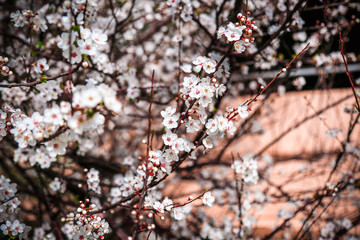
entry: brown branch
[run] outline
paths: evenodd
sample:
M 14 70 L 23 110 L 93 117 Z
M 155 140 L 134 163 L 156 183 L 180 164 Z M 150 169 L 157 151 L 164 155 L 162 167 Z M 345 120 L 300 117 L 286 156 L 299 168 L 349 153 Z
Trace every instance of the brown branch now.
M 5 84 L 0 83 L 0 87 L 8 88 L 17 87 L 30 87 L 35 86 L 42 83 L 39 78 L 38 80 L 33 80 L 30 82 L 15 83 Z M 55 80 L 61 77 L 68 76 L 69 74 L 69 72 L 65 72 L 55 76 L 46 78 L 46 82 L 47 81 Z M 80 63 L 72 70 L 72 74 L 73 73 L 79 70 L 81 66 L 81 63 Z
M 356 96 L 356 92 L 353 79 L 352 78 L 349 71 L 347 61 L 344 55 L 343 44 L 343 42 L 341 34 L 340 29 L 338 29 L 339 37 L 340 38 L 341 54 L 345 65 L 346 71 L 346 73 L 350 82 L 352 89 L 354 97 L 356 101 L 356 106 L 358 111 L 360 111 L 360 107 L 357 95 Z

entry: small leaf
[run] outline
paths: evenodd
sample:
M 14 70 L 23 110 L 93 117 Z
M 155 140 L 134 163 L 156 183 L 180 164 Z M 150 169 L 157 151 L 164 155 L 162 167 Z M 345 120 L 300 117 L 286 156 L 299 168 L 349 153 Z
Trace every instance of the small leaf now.
M 38 46 L 40 48 L 44 48 L 45 46 L 41 41 L 37 41 L 39 42 L 36 42 L 36 46 Z
M 46 76 L 44 75 L 42 75 L 39 80 L 39 81 L 43 83 L 47 83 Z
M 86 111 L 86 115 L 90 118 L 92 118 L 94 116 L 95 112 L 91 109 L 87 109 Z
M 73 27 L 72 25 L 72 29 L 74 32 L 78 32 L 80 30 L 80 26 L 78 25 L 74 25 Z

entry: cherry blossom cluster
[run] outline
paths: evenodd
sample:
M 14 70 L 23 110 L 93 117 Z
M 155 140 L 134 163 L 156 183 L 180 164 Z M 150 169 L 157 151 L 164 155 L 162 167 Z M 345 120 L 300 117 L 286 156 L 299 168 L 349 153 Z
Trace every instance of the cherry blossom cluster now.
M 161 220 L 165 219 L 165 213 L 171 213 L 172 217 L 176 220 L 180 222 L 184 221 L 192 209 L 191 203 L 196 200 L 201 198 L 204 204 L 208 206 L 212 206 L 215 200 L 210 191 L 206 192 L 195 198 L 194 199 L 191 195 L 186 202 L 182 204 L 175 204 L 170 198 L 166 197 L 161 201 L 154 199 L 159 198 L 151 190 L 149 195 L 145 197 L 145 204 L 146 210 L 153 210 L 156 214 L 161 216 Z M 146 229 L 146 221 L 143 221 L 139 231 L 150 230 L 155 230 L 155 224 L 148 224 L 148 227 Z M 153 213 L 151 212 L 146 215 L 147 218 L 153 218 Z M 141 214 L 138 220 L 147 220 Z M 133 209 L 132 214 L 135 215 L 140 215 Z
M 116 92 L 111 88 L 105 84 L 95 85 L 90 83 L 85 86 L 78 85 L 74 90 L 73 101 L 73 105 L 72 103 L 73 108 L 93 109 L 99 106 L 99 105 L 103 105 L 105 108 L 114 113 L 117 114 L 121 113 L 122 108 L 122 104 L 116 96 Z
M 15 109 L 8 105 L 4 105 L 4 111 L 1 112 L 2 118 L 5 123 L 2 124 L 3 128 L 2 129 L 3 135 L 10 133 L 14 134 L 14 139 L 18 142 L 19 148 L 23 149 L 29 146 L 35 146 L 37 143 L 42 141 L 55 133 L 60 127 L 64 125 L 64 122 L 60 107 L 55 105 L 51 108 L 45 109 L 44 116 L 37 112 L 35 112 L 29 117 L 22 113 L 20 109 Z M 58 135 L 60 136 L 45 143 L 46 151 L 42 148 L 36 149 L 37 154 L 41 154 L 34 158 L 38 159 L 34 163 L 39 162 L 40 159 L 47 159 L 50 157 L 54 157 L 65 154 L 67 144 L 69 140 L 66 133 Z
M 31 229 L 31 227 L 24 225 L 26 224 L 21 223 L 17 220 L 15 215 L 18 210 L 18 207 L 21 203 L 17 197 L 17 185 L 14 183 L 10 183 L 10 179 L 6 178 L 2 175 L 0 175 L 0 221 L 1 225 L 0 228 L 3 234 L 13 238 L 17 237 L 20 239 L 27 238 L 28 234 Z
M 322 53 L 321 53 L 313 57 L 316 66 L 332 66 L 333 64 L 337 64 L 342 63 L 342 56 L 340 52 L 331 52 L 331 53 L 326 55 Z M 351 62 L 355 62 L 357 58 L 356 57 L 355 53 L 348 53 L 347 56 L 348 61 Z
M 134 176 L 134 175 L 131 171 L 127 171 L 125 175 L 119 174 L 115 175 L 113 179 L 113 182 L 115 186 L 111 188 L 110 192 L 111 200 L 112 198 L 111 203 L 114 203 L 119 201 L 122 197 L 126 197 L 132 195 L 136 190 L 137 192 L 141 190 L 143 186 L 143 181 L 142 174 L 138 174 Z M 132 158 L 128 157 L 127 157 L 127 161 L 128 161 Z M 126 164 L 130 163 L 130 162 L 126 162 Z M 130 161 L 132 162 L 133 160 Z
M 172 12 L 178 11 L 180 13 L 180 17 L 183 22 L 189 22 L 192 18 L 193 13 L 193 9 L 197 9 L 200 5 L 199 1 L 195 0 L 196 1 L 184 0 L 167 0 L 166 4 L 171 7 Z
M 79 201 L 80 205 L 75 213 L 69 213 L 66 217 L 61 220 L 66 223 L 61 229 L 64 234 L 70 239 L 79 240 L 86 239 L 93 240 L 100 239 L 104 239 L 105 236 L 110 230 L 108 222 L 104 219 L 103 219 L 101 214 L 93 214 L 91 213 L 97 209 L 97 207 L 95 204 L 91 204 L 88 198 L 85 202 Z
M 232 163 L 232 168 L 234 169 L 237 174 L 241 174 L 241 179 L 246 183 L 256 184 L 259 178 L 257 170 L 258 168 L 257 161 L 250 157 L 245 157 L 241 160 L 235 160 L 233 164 Z
M 55 177 L 54 180 L 49 183 L 49 187 L 52 191 L 57 192 L 64 193 L 66 190 L 66 184 L 64 182 L 60 181 L 61 180 L 57 177 Z
M 92 167 L 89 171 L 86 169 L 83 171 L 86 173 L 87 183 L 89 190 L 91 190 L 99 194 L 101 193 L 100 183 L 99 172 L 99 171 L 93 168 Z
M 43 17 L 44 12 L 40 12 L 35 13 L 30 10 L 23 10 L 21 11 L 19 10 L 15 13 L 11 13 L 10 17 L 14 23 L 14 27 L 19 27 L 28 26 L 35 31 L 39 31 L 40 30 L 44 33 L 48 28 L 46 21 Z
M 41 240 L 45 239 L 50 240 L 55 240 L 56 238 L 56 237 L 52 231 L 51 225 L 48 221 L 44 221 L 41 227 L 38 227 L 34 229 L 33 238 L 33 240 Z
M 335 239 L 335 235 L 336 231 L 343 228 L 347 230 L 348 230 L 352 227 L 352 223 L 350 219 L 345 218 L 343 219 L 336 219 L 335 221 L 331 221 L 327 222 L 325 226 L 322 228 L 321 229 L 321 235 L 319 239 L 321 240 L 330 239 Z
M 51 162 L 55 161 L 56 156 L 65 154 L 69 140 L 80 140 L 75 134 L 81 134 L 85 131 L 97 129 L 104 124 L 104 116 L 94 109 L 100 109 L 104 107 L 109 111 L 116 113 L 120 113 L 122 106 L 120 102 L 117 98 L 114 91 L 105 84 L 102 84 L 96 88 L 92 85 L 86 87 L 79 86 L 74 89 L 74 94 L 72 107 L 69 102 L 62 101 L 59 106 L 55 104 L 50 108 L 46 108 L 43 115 L 38 112 L 34 112 L 31 117 L 27 116 L 18 109 L 14 109 L 8 105 L 5 105 L 4 110 L 1 110 L 0 136 L 3 137 L 10 133 L 14 135 L 14 139 L 18 142 L 20 149 L 16 150 L 20 154 L 26 155 L 16 160 L 20 162 L 29 161 L 32 166 L 37 163 L 43 168 L 48 168 Z M 61 128 L 66 128 L 66 125 L 72 130 L 74 134 L 67 131 L 54 138 L 44 143 L 45 147 L 23 151 L 21 150 L 29 146 L 33 146 L 54 134 Z M 74 136 L 69 138 L 69 134 Z
M 61 18 L 63 25 L 66 30 L 72 28 L 72 32 L 63 32 L 57 42 L 57 46 L 62 50 L 63 57 L 69 60 L 73 64 L 82 62 L 83 58 L 83 55 L 91 57 L 93 61 L 97 64 L 100 70 L 104 70 L 104 72 L 110 72 L 104 68 L 108 63 L 107 55 L 99 53 L 106 48 L 107 35 L 101 29 L 97 28 L 90 29 L 88 23 L 93 21 L 93 19 L 96 14 L 96 9 L 97 5 L 96 1 L 82 2 L 84 1 L 75 1 L 72 6 L 70 1 L 65 1 L 63 7 L 67 15 Z M 86 12 L 83 11 L 85 2 L 87 6 Z M 87 67 L 86 61 L 83 65 Z
M 249 45 L 249 44 L 254 42 L 254 37 L 252 36 L 255 31 L 259 28 L 255 25 L 255 21 L 252 21 L 248 19 L 248 18 L 250 14 L 249 11 L 246 16 L 244 16 L 240 13 L 238 13 L 237 17 L 239 20 L 239 22 L 235 23 L 230 22 L 225 29 L 225 27 L 220 27 L 217 32 L 218 36 L 218 38 L 225 36 L 228 41 L 233 43 L 234 49 L 235 49 L 237 53 L 243 53 Z

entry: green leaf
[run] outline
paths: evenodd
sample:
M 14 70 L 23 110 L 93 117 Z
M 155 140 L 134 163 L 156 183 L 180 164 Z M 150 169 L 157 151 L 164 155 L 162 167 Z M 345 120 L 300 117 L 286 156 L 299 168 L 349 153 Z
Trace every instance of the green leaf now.
M 80 30 L 80 26 L 78 25 L 74 25 L 73 27 L 72 25 L 72 29 L 74 32 L 78 32 Z
M 124 1 L 118 0 L 115 2 L 120 5 L 121 8 L 123 5 L 126 5 L 124 4 L 128 1 Z
M 36 42 L 36 46 L 38 46 L 40 48 L 44 48 L 45 46 L 41 41 L 37 41 L 39 42 Z
M 44 75 L 42 75 L 39 80 L 39 81 L 43 83 L 47 83 L 46 76 Z
M 88 109 L 87 108 L 86 113 L 89 118 L 92 118 L 94 116 L 95 112 L 91 109 Z

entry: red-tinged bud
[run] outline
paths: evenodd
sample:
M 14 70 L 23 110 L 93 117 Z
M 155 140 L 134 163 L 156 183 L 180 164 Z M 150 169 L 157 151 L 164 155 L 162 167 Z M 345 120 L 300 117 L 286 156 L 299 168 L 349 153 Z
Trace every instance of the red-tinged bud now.
M 247 16 L 250 16 L 252 14 L 249 12 L 247 12 Z

